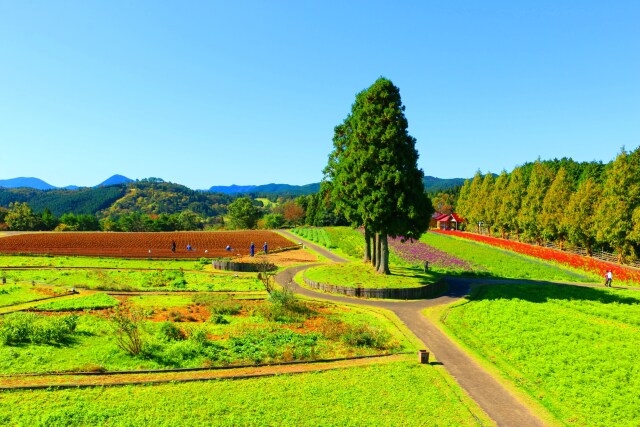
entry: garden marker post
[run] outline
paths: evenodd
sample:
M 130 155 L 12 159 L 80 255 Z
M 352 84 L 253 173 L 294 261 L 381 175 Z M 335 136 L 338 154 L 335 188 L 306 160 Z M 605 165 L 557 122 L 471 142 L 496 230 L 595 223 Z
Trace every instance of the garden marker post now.
M 422 364 L 428 364 L 429 362 L 429 352 L 426 350 L 419 350 L 418 354 L 419 356 L 419 363 Z

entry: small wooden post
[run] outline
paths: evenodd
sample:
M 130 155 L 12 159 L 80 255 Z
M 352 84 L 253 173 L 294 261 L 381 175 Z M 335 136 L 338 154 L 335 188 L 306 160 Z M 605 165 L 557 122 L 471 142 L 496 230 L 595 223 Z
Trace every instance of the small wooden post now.
M 419 356 L 419 363 L 422 364 L 428 364 L 429 362 L 429 352 L 426 350 L 419 350 L 418 354 Z

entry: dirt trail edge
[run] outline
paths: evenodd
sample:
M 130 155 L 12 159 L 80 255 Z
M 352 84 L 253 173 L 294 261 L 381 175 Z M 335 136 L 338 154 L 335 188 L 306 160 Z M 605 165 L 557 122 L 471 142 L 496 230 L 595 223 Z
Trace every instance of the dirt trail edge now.
M 281 285 L 289 285 L 294 292 L 312 298 L 336 302 L 378 307 L 393 311 L 405 324 L 430 350 L 462 387 L 499 426 L 544 426 L 544 423 L 488 373 L 455 344 L 432 323 L 421 314 L 422 310 L 428 307 L 454 302 L 468 294 L 469 286 L 466 280 L 451 280 L 449 290 L 446 294 L 434 299 L 405 302 L 389 302 L 377 300 L 363 300 L 316 292 L 299 286 L 291 280 L 297 273 L 311 267 L 313 265 L 303 265 L 285 270 L 276 275 L 276 281 Z M 304 241 L 305 246 L 310 248 L 335 262 L 346 262 L 346 260 L 313 243 Z M 305 240 L 295 235 L 285 231 L 279 232 L 294 240 Z

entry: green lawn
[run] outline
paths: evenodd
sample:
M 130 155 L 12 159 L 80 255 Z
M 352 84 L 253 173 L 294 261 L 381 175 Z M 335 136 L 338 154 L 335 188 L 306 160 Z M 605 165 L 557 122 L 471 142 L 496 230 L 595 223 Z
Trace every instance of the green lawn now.
M 53 287 L 32 286 L 31 284 L 12 284 L 0 285 L 0 307 L 4 307 L 22 303 L 32 301 L 49 297 L 57 293 L 63 294 L 68 292 L 68 289 Z
M 83 310 L 100 309 L 113 307 L 119 304 L 119 301 L 115 298 L 104 293 L 94 293 L 96 294 L 76 298 L 57 301 L 53 301 L 38 305 L 33 309 L 36 311 L 76 311 Z
M 484 277 L 539 280 L 594 283 L 601 280 L 591 274 L 568 268 L 553 265 L 547 262 L 475 242 L 435 233 L 425 233 L 420 240 L 425 243 L 446 252 L 480 267 L 482 271 L 475 272 L 476 276 Z M 475 274 L 471 272 L 466 274 Z
M 178 270 L 150 271 L 121 270 L 81 269 L 66 270 L 44 269 L 31 269 L 27 270 L 14 270 L 10 272 L 8 283 L 17 282 L 28 282 L 45 283 L 68 288 L 75 287 L 103 290 L 145 291 L 258 291 L 263 290 L 263 286 L 254 273 L 229 273 L 225 272 L 199 273 Z
M 4 267 L 19 267 L 30 266 L 55 267 L 119 268 L 150 269 L 170 269 L 201 270 L 204 264 L 198 260 L 151 260 L 91 257 L 73 256 L 38 256 L 36 255 L 28 256 L 0 255 L 0 270 Z
M 491 421 L 476 405 L 463 395 L 458 387 L 445 380 L 438 366 L 420 365 L 415 362 L 396 362 L 387 364 L 320 372 L 233 381 L 229 380 L 189 383 L 85 389 L 0 392 L 0 423 L 6 425 L 49 426 L 53 425 L 172 426 L 214 425 L 219 426 L 325 426 L 346 425 L 369 426 L 466 426 L 491 425 Z
M 440 276 L 432 272 L 425 273 L 419 269 L 406 267 L 397 267 L 391 266 L 392 275 L 383 275 L 377 274 L 371 266 L 356 262 L 351 263 L 333 264 L 315 267 L 309 269 L 304 272 L 304 277 L 317 282 L 349 287 L 378 288 L 406 288 L 417 287 L 436 282 Z
M 543 405 L 562 422 L 573 425 L 606 426 L 637 426 L 640 419 L 640 372 L 637 359 L 640 346 L 640 295 L 632 291 L 587 288 L 553 285 L 510 285 L 485 286 L 475 290 L 468 302 L 457 304 L 443 314 L 445 328 L 465 345 L 488 363 L 493 365 L 519 387 Z

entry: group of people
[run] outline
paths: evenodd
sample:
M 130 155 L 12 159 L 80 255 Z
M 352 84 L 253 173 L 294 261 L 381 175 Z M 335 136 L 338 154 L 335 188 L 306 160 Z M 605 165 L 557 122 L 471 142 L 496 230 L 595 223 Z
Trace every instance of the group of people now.
M 251 242 L 250 247 L 250 256 L 255 256 L 255 247 L 254 242 Z M 176 242 L 172 240 L 171 246 L 171 250 L 174 254 L 176 251 Z M 268 246 L 267 242 L 264 242 L 263 249 L 264 254 L 268 254 Z M 225 250 L 229 252 L 233 251 L 232 247 L 228 244 L 225 248 Z M 195 249 L 189 244 L 187 244 L 186 249 L 187 251 L 191 251 Z M 205 251 L 205 253 L 207 252 L 209 251 Z
M 250 247 L 250 256 L 255 256 L 255 246 L 254 242 L 251 242 Z M 263 249 L 264 254 L 267 254 L 268 252 L 268 246 L 267 242 L 264 242 Z M 225 249 L 227 251 L 233 251 L 232 247 L 229 245 L 227 245 Z

